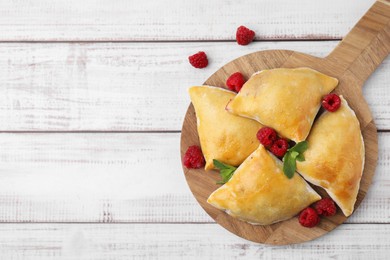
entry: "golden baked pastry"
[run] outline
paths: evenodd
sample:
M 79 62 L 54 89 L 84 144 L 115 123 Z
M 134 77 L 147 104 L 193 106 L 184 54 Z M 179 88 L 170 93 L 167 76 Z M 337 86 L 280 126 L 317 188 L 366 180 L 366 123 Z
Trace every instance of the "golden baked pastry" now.
M 196 112 L 198 133 L 202 150 L 206 161 L 205 170 L 214 169 L 213 158 L 229 165 L 238 166 L 258 147 L 259 143 L 256 137 L 256 133 L 263 125 L 253 120 L 233 115 L 229 113 L 225 110 L 226 104 L 235 97 L 235 93 L 221 88 L 206 86 L 194 86 L 189 89 L 189 93 Z
M 246 82 L 241 90 L 238 94 L 227 106 L 227 110 L 234 114 L 254 119 L 263 124 L 273 128 L 281 135 L 296 142 L 305 140 L 311 128 L 312 124 L 321 104 L 321 98 L 330 92 L 337 86 L 338 82 L 336 78 L 331 77 L 309 68 L 298 68 L 294 69 L 280 68 L 278 69 L 264 70 L 255 74 Z
M 275 157 L 265 149 L 263 145 L 260 145 L 257 150 L 250 155 L 240 166 L 229 181 L 210 195 L 207 202 L 219 209 L 224 210 L 232 216 L 253 224 L 267 225 L 288 219 L 292 217 L 311 204 L 322 198 L 296 173 L 290 180 L 285 176 L 282 169 L 282 162 Z
M 360 124 L 353 110 L 351 110 L 344 98 L 340 96 L 342 102 L 340 108 L 334 112 L 324 112 L 315 122 L 308 138 L 309 148 L 304 152 L 305 161 L 301 162 L 297 162 L 297 170 L 305 179 L 311 183 L 324 188 L 331 197 L 338 205 L 346 216 L 351 215 L 354 209 L 354 206 L 359 189 L 362 173 L 364 166 L 364 144 L 360 129 Z

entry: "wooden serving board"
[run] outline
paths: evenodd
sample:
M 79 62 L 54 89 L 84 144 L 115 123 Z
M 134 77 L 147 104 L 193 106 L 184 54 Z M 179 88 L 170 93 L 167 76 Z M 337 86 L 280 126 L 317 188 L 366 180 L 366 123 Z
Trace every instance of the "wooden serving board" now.
M 335 92 L 344 96 L 359 119 L 365 146 L 365 166 L 355 207 L 355 211 L 364 198 L 371 183 L 375 171 L 378 155 L 377 132 L 370 110 L 362 94 L 362 86 L 366 80 L 390 52 L 390 0 L 380 0 L 374 4 L 330 55 L 324 58 L 320 58 L 297 52 L 286 50 L 279 50 L 261 51 L 246 55 L 230 62 L 221 68 L 205 81 L 206 85 L 225 87 L 226 79 L 233 73 L 239 71 L 247 78 L 257 71 L 282 67 L 286 68 L 309 67 L 339 79 L 339 84 Z M 299 243 L 311 240 L 324 235 L 335 228 L 347 219 L 339 209 L 335 216 L 323 218 L 318 226 L 313 228 L 305 228 L 300 225 L 296 217 L 282 222 L 266 226 L 255 226 L 234 218 L 210 205 L 206 201 L 209 195 L 220 186 L 215 184 L 220 178 L 217 171 L 204 171 L 204 169 L 188 169 L 183 167 L 186 179 L 191 190 L 197 200 L 204 209 L 215 221 L 228 230 L 241 237 L 255 242 L 278 245 Z M 182 159 L 188 147 L 192 145 L 200 145 L 197 130 L 195 110 L 191 104 L 188 109 L 184 120 L 181 137 L 181 153 Z M 313 188 L 323 196 L 327 196 L 325 191 L 318 187 Z

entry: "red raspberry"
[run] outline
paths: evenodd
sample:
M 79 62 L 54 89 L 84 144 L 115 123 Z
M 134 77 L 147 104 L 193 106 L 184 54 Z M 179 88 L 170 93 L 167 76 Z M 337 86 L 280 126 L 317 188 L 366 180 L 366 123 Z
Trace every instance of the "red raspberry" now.
M 199 146 L 193 145 L 195 146 L 190 146 L 187 150 L 184 156 L 183 161 L 184 166 L 188 168 L 195 168 L 195 169 L 203 167 L 205 164 L 205 160 L 202 153 L 201 149 Z
M 252 42 L 255 36 L 255 32 L 251 30 L 244 26 L 241 26 L 237 28 L 236 35 L 236 40 L 239 45 L 247 45 L 251 42 Z
M 299 216 L 299 222 L 302 226 L 311 228 L 312 227 L 316 226 L 320 221 L 320 219 L 316 211 L 313 209 L 309 207 L 308 207 L 301 212 Z
M 260 142 L 263 145 L 268 148 L 271 147 L 276 140 L 277 138 L 277 134 L 275 130 L 269 127 L 262 127 L 257 133 L 257 138 Z
M 283 157 L 287 151 L 288 147 L 289 149 L 288 141 L 285 139 L 281 138 L 277 140 L 273 143 L 273 144 L 270 149 L 271 152 L 278 157 Z
M 242 87 L 245 82 L 245 80 L 243 76 L 240 72 L 235 72 L 237 73 L 234 73 L 227 79 L 226 84 L 229 89 L 233 91 L 239 92 L 240 91 Z
M 324 97 L 323 96 L 322 102 L 322 106 L 327 110 L 330 112 L 334 112 L 338 110 L 341 104 L 341 100 L 339 96 L 335 94 L 331 93 L 333 94 L 329 94 Z
M 201 51 L 197 53 L 188 57 L 190 63 L 193 67 L 198 68 L 204 68 L 208 65 L 208 61 L 207 56 L 204 51 Z
M 331 216 L 335 215 L 337 210 L 335 204 L 333 200 L 329 198 L 324 198 L 314 204 L 314 208 L 318 214 L 319 215 L 327 216 Z

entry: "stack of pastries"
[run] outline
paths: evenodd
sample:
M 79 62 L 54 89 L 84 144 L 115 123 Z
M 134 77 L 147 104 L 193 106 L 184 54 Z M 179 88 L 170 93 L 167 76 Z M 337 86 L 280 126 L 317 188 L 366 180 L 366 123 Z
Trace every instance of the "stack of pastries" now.
M 190 96 L 196 112 L 198 132 L 201 146 L 206 161 L 205 170 L 215 169 L 213 159 L 238 167 L 231 179 L 212 193 L 206 202 L 232 216 L 252 224 L 267 225 L 291 218 L 307 207 L 321 198 L 307 182 L 322 187 L 341 209 L 346 217 L 352 214 L 358 191 L 364 165 L 364 145 L 357 117 L 345 99 L 341 96 L 341 106 L 335 113 L 324 112 L 315 120 L 321 105 L 321 98 L 336 88 L 339 80 L 308 68 L 298 68 L 293 69 L 281 68 L 257 72 L 246 82 L 238 94 L 222 88 L 207 86 L 196 86 L 189 89 Z M 305 160 L 296 164 L 297 173 L 290 179 L 283 174 L 283 163 L 257 141 L 256 132 L 264 126 L 271 127 L 277 131 L 279 135 L 295 142 L 307 140 L 309 145 L 304 154 Z

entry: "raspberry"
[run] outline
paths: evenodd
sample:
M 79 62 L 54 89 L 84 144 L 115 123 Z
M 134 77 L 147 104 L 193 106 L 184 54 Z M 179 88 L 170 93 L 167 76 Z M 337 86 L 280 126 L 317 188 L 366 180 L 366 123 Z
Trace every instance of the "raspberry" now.
M 240 72 L 235 72 L 237 73 L 234 73 L 227 79 L 226 84 L 229 89 L 233 91 L 239 92 L 240 91 L 242 87 L 245 82 L 245 80 L 243 76 Z
M 339 96 L 335 94 L 331 93 L 333 94 L 329 94 L 324 97 L 323 96 L 322 102 L 322 106 L 327 110 L 330 112 L 334 112 L 338 110 L 341 104 L 341 100 Z
M 311 228 L 312 227 L 316 226 L 320 221 L 320 219 L 316 211 L 313 209 L 309 207 L 308 207 L 301 212 L 299 216 L 299 222 L 302 226 Z
M 205 164 L 205 160 L 202 153 L 201 149 L 199 146 L 193 145 L 195 146 L 190 146 L 187 150 L 184 156 L 183 161 L 184 166 L 188 168 L 195 168 L 195 169 L 203 167 Z
M 239 45 L 247 45 L 251 42 L 252 42 L 255 36 L 255 32 L 251 30 L 244 26 L 241 26 L 237 28 L 236 35 L 236 40 Z
M 190 63 L 193 67 L 198 68 L 204 68 L 208 65 L 208 61 L 207 56 L 204 51 L 201 51 L 197 53 L 188 57 Z
M 271 152 L 278 157 L 283 157 L 287 151 L 288 147 L 289 149 L 288 141 L 285 139 L 281 138 L 277 140 L 273 143 L 273 144 L 270 149 Z
M 276 140 L 277 138 L 277 134 L 275 130 L 269 127 L 262 127 L 257 133 L 257 138 L 260 142 L 263 145 L 268 148 L 271 147 Z
M 328 198 L 324 198 L 314 204 L 314 208 L 318 214 L 319 215 L 327 216 L 331 216 L 335 215 L 337 210 L 335 204 L 332 199 Z

